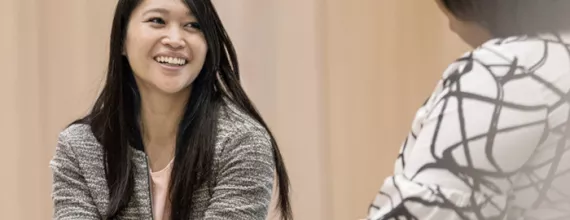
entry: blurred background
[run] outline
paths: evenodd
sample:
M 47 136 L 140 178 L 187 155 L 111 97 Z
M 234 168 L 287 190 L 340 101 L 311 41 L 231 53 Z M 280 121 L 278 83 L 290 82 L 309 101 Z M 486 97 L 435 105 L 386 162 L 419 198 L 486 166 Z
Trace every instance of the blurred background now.
M 446 66 L 468 49 L 447 27 L 447 22 L 432 0 L 214 0 L 220 15 L 237 49 L 245 88 L 277 136 L 292 180 L 292 200 L 295 219 L 303 220 L 351 220 L 365 217 L 368 206 L 384 180 L 391 172 L 399 147 L 407 133 L 415 112 L 431 92 Z M 0 0 L 0 19 L 2 23 L 0 38 L 0 134 L 1 145 L 0 219 L 51 219 L 51 174 L 48 164 L 55 148 L 58 133 L 73 120 L 87 113 L 102 84 L 106 66 L 110 27 L 116 0 Z

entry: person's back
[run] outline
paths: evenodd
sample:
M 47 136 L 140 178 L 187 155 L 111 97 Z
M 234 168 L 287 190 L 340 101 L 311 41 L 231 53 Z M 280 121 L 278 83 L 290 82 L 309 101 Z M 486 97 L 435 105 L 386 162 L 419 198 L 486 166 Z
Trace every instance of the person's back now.
M 398 158 L 394 175 L 387 179 L 370 207 L 368 219 L 425 219 L 429 220 L 466 219 L 570 219 L 570 187 L 565 186 L 570 180 L 570 152 L 569 125 L 570 105 L 570 32 L 560 31 L 549 32 L 544 31 L 539 34 L 514 34 L 510 36 L 496 36 L 497 31 L 490 30 L 479 35 L 459 32 L 461 37 L 476 48 L 449 66 L 434 92 L 418 112 Z M 440 5 L 445 10 L 455 9 L 448 4 L 462 4 L 470 0 L 454 1 L 441 0 Z M 473 30 L 470 24 L 461 24 L 463 28 Z M 453 22 L 468 22 L 451 17 L 453 27 Z
M 536 97 L 535 103 L 528 97 L 521 97 L 522 103 L 511 103 L 520 105 L 520 111 L 531 112 L 528 107 L 545 109 L 547 116 L 543 118 L 537 117 L 534 121 L 515 112 L 507 113 L 509 117 L 515 117 L 520 124 L 545 124 L 546 126 L 538 143 L 530 156 L 525 162 L 522 158 L 505 156 L 505 160 L 498 163 L 511 163 L 519 161 L 524 164 L 512 178 L 512 192 L 508 193 L 511 202 L 511 207 L 507 215 L 509 219 L 516 219 L 520 216 L 526 219 L 563 219 L 570 218 L 570 189 L 567 185 L 570 181 L 570 134 L 568 129 L 570 125 L 570 33 L 557 35 L 545 34 L 535 37 L 514 39 L 497 47 L 503 49 L 504 53 L 513 56 L 510 64 L 518 64 L 521 68 L 509 80 L 509 76 L 503 77 L 506 87 L 508 82 L 523 81 L 528 81 L 528 87 L 524 94 L 528 93 L 532 97 Z M 509 154 L 514 156 L 520 151 L 526 151 L 515 146 Z M 504 135 L 509 135 L 509 131 L 505 131 Z M 520 141 L 525 140 L 522 135 Z M 523 142 L 521 146 L 528 144 Z

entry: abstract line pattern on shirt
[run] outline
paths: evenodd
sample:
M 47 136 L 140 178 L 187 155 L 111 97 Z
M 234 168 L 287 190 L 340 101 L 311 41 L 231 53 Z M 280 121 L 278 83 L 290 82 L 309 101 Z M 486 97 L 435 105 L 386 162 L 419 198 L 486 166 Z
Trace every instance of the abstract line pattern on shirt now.
M 564 185 L 570 181 L 569 125 L 570 105 L 570 45 L 559 35 L 550 34 L 538 37 L 515 37 L 490 41 L 459 59 L 448 68 L 434 92 L 417 113 L 410 133 L 404 142 L 397 159 L 395 173 L 387 179 L 369 209 L 369 219 L 546 219 L 570 219 L 570 189 Z

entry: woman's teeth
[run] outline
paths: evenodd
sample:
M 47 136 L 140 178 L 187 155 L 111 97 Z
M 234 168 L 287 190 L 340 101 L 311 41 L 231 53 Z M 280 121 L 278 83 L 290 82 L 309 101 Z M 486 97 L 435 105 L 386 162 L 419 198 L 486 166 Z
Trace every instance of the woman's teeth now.
M 186 60 L 181 58 L 168 57 L 162 56 L 158 56 L 160 57 L 156 57 L 155 59 L 157 62 L 170 64 L 175 65 L 179 65 L 181 66 L 186 64 Z

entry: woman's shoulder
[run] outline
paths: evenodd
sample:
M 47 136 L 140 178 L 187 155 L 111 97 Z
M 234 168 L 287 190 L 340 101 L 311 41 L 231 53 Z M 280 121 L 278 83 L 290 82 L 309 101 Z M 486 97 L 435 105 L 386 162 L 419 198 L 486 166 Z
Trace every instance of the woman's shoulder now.
M 237 133 L 254 135 L 262 137 L 269 138 L 268 132 L 263 125 L 235 104 L 230 101 L 226 100 L 220 109 L 220 114 L 218 120 L 218 130 L 221 132 Z
M 99 143 L 95 137 L 93 133 L 89 124 L 81 123 L 73 123 L 64 129 L 59 133 L 58 140 L 59 145 L 62 145 L 68 149 L 77 153 L 94 156 L 98 155 L 102 153 L 102 149 Z
M 255 145 L 257 150 L 271 151 L 272 148 L 271 143 L 271 138 L 266 128 L 259 122 L 236 105 L 230 101 L 226 100 L 219 110 L 217 142 L 217 147 L 222 151 L 229 146 L 237 147 L 242 146 L 248 146 Z
M 562 38 L 558 35 L 544 35 L 534 36 L 521 36 L 491 39 L 475 49 L 465 53 L 448 67 L 443 74 L 443 80 L 451 79 L 451 81 L 460 77 L 468 75 L 471 77 L 486 77 L 502 85 L 511 84 L 526 84 L 539 89 L 543 90 L 537 80 L 542 80 L 551 81 L 555 79 L 567 79 L 570 75 L 570 53 L 568 49 L 570 38 L 566 36 Z M 561 81 L 549 83 L 561 83 Z
M 481 65 L 490 70 L 496 75 L 503 76 L 514 71 L 527 73 L 534 72 L 553 74 L 551 70 L 555 70 L 559 73 L 567 73 L 570 69 L 570 53 L 568 49 L 570 41 L 569 36 L 558 34 L 543 34 L 534 36 L 515 36 L 503 38 L 497 38 L 489 40 L 477 48 L 463 55 L 458 61 L 472 61 L 478 65 Z
M 96 141 L 96 140 L 92 132 L 91 127 L 89 124 L 81 123 L 74 123 L 63 129 L 59 134 L 60 141 L 61 140 L 63 140 L 67 142 L 84 142 L 82 143 Z
M 470 95 L 482 96 L 486 99 L 493 100 L 501 99 L 506 102 L 529 106 L 550 106 L 560 100 L 559 91 L 570 91 L 570 52 L 569 47 L 570 35 L 543 34 L 535 36 L 525 36 L 491 39 L 477 48 L 466 53 L 450 65 L 443 74 L 442 81 L 443 89 Z M 496 94 L 502 94 L 499 98 Z M 462 87 L 457 87 L 458 83 Z

